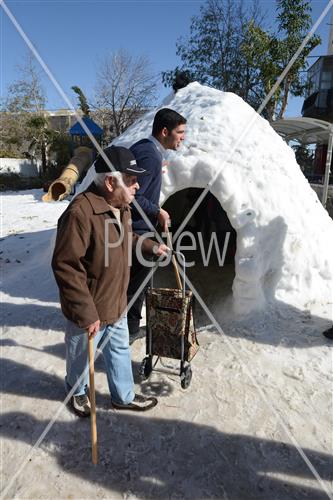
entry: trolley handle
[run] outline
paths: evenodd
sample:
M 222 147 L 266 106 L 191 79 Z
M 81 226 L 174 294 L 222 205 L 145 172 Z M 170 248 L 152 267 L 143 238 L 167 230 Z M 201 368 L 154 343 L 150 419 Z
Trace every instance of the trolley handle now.
M 182 292 L 182 297 L 185 298 L 186 294 L 186 281 L 185 277 L 186 271 L 186 260 L 184 255 L 182 252 L 178 252 L 174 250 L 173 249 L 172 241 L 170 233 L 168 229 L 167 228 L 166 234 L 168 247 L 170 248 L 172 255 L 172 261 L 175 273 L 177 283 L 178 287 Z M 181 280 L 180 273 L 179 273 L 176 255 L 180 256 L 182 261 L 183 273 L 183 283 Z M 153 273 L 150 280 L 150 285 L 152 289 L 153 287 Z
M 178 252 L 173 250 L 172 251 L 173 256 L 177 255 L 181 257 L 182 261 L 183 273 L 182 279 L 183 277 L 183 283 L 179 282 L 182 286 L 179 287 L 182 291 L 183 298 L 185 298 L 186 286 L 185 276 L 186 270 L 186 262 L 184 254 L 182 252 Z M 180 281 L 179 273 L 177 265 L 176 259 L 177 258 L 173 257 L 174 259 L 173 265 L 174 263 L 175 270 L 178 274 L 179 279 Z
M 177 284 L 179 289 L 183 291 L 183 298 L 185 298 L 185 257 L 183 253 L 174 251 L 173 248 L 173 244 L 171 236 L 168 227 L 166 229 L 167 243 L 172 252 L 172 261 L 174 268 Z M 182 284 L 181 280 L 175 255 L 180 255 L 182 259 L 183 267 L 183 282 Z

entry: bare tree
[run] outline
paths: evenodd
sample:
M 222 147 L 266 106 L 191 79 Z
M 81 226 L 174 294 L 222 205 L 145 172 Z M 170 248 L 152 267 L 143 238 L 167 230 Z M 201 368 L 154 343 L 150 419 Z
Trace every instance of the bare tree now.
M 18 79 L 9 85 L 2 109 L 2 117 L 0 130 L 1 134 L 1 141 L 0 146 L 3 155 L 8 154 L 19 156 L 23 154 L 30 157 L 41 156 L 43 171 L 45 172 L 47 168 L 47 148 L 50 142 L 51 133 L 48 127 L 48 123 L 45 113 L 46 96 L 42 85 L 41 76 L 33 56 L 29 51 L 25 57 L 23 63 L 17 66 Z
M 8 87 L 6 103 L 6 107 L 9 112 L 28 113 L 39 113 L 44 110 L 46 101 L 45 93 L 42 86 L 40 73 L 36 65 L 35 60 L 32 54 L 28 52 L 23 63 L 17 66 L 17 70 L 19 78 Z
M 135 57 L 131 55 L 125 50 L 121 49 L 104 57 L 99 63 L 97 73 L 97 82 L 95 92 L 95 108 L 99 110 L 103 116 L 103 123 L 109 115 L 110 124 L 113 128 L 113 135 L 116 136 L 122 133 L 128 126 L 132 124 L 142 111 L 152 106 L 155 102 L 157 86 L 157 79 L 151 69 L 151 64 L 146 56 Z

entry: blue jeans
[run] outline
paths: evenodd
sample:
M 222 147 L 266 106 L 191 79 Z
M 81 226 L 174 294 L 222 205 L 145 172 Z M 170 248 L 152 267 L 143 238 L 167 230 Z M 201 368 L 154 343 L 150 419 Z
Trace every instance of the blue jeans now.
M 129 344 L 129 338 L 127 322 L 127 318 L 125 317 L 112 324 L 108 324 L 99 331 L 94 338 L 94 353 L 95 355 L 97 346 L 106 341 L 102 352 L 106 369 L 107 376 L 112 402 L 127 404 L 133 401 L 134 397 L 134 385 Z M 66 327 L 65 339 L 66 349 L 66 368 L 67 374 L 65 380 L 67 389 L 70 390 L 77 382 L 86 369 L 86 373 L 75 390 L 74 395 L 80 395 L 85 394 L 88 383 L 89 374 L 88 369 L 88 334 L 73 323 L 68 321 Z

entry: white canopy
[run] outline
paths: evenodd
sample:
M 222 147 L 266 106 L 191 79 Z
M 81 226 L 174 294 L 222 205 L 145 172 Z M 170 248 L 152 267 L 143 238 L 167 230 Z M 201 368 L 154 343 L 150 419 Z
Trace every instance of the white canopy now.
M 328 144 L 325 173 L 323 191 L 322 202 L 323 206 L 326 206 L 329 182 L 330 170 L 332 158 L 333 138 L 333 124 L 319 119 L 302 117 L 296 118 L 288 118 L 270 122 L 273 129 L 280 134 L 286 142 L 293 140 L 298 142 L 304 145 L 316 143 L 317 144 Z

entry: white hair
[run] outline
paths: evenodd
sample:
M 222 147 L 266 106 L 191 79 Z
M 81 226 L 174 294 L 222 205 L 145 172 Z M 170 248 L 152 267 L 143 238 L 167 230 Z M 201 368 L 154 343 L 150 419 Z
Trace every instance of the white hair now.
M 121 172 L 117 171 L 113 172 L 103 173 L 100 174 L 95 172 L 95 162 L 88 170 L 84 178 L 81 183 L 76 190 L 75 195 L 72 197 L 75 198 L 79 194 L 87 190 L 93 181 L 98 187 L 102 187 L 104 185 L 105 177 L 108 176 L 113 176 L 117 178 L 120 185 L 124 187 L 124 184 Z
M 96 186 L 100 188 L 104 186 L 105 180 L 108 177 L 112 177 L 117 179 L 119 185 L 123 187 L 124 187 L 123 176 L 122 178 L 122 173 L 118 171 L 114 171 L 116 172 L 99 173 L 95 173 L 94 179 L 93 180 L 96 185 Z

